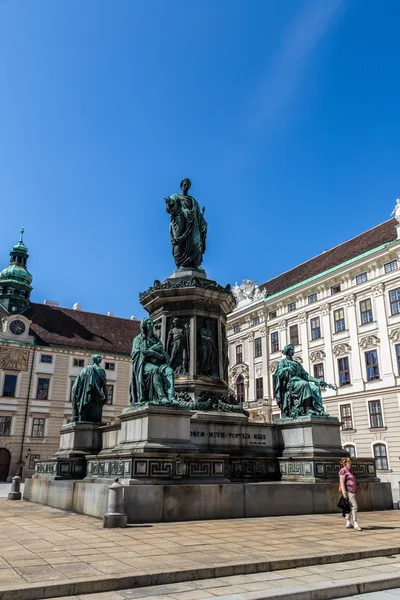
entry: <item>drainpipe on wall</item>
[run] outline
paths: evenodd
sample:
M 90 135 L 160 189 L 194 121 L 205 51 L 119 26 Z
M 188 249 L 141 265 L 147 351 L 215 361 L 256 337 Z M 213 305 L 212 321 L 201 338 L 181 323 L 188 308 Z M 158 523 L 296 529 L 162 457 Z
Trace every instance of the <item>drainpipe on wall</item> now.
M 29 404 L 30 394 L 32 382 L 33 373 L 35 362 L 35 358 L 36 346 L 34 346 L 33 349 L 32 361 L 31 365 L 26 402 L 24 421 L 22 437 L 21 442 L 20 457 L 18 463 L 18 474 L 22 479 L 23 467 L 23 452 L 27 421 Z

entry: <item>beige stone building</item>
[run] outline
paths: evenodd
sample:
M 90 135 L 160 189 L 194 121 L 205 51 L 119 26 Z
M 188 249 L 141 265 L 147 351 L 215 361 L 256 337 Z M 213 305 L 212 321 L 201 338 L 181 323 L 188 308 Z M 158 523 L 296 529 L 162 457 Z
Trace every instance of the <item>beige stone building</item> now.
M 378 475 L 382 480 L 391 482 L 395 501 L 399 501 L 400 458 L 400 225 L 394 218 L 258 286 L 247 280 L 233 288 L 238 307 L 228 316 L 228 334 L 230 358 L 230 383 L 244 403 L 249 406 L 254 419 L 272 420 L 279 417 L 279 409 L 274 401 L 273 374 L 282 355 L 281 350 L 288 343 L 294 344 L 296 358 L 311 375 L 336 385 L 337 391 L 329 390 L 322 392 L 326 412 L 342 421 L 342 443 L 352 456 L 374 456 Z
M 135 319 L 124 319 L 82 311 L 78 304 L 72 309 L 62 308 L 52 301 L 39 304 L 30 302 L 30 295 L 32 278 L 27 269 L 28 253 L 22 239 L 11 249 L 9 266 L 0 273 L 0 481 L 9 480 L 17 471 L 25 477 L 34 473 L 34 460 L 50 458 L 59 447 L 59 433 L 62 425 L 68 422 L 72 412 L 71 391 L 73 383 L 84 366 L 91 363 L 91 355 L 97 353 L 103 356 L 102 366 L 107 372 L 108 398 L 103 410 L 103 420 L 108 422 L 129 404 L 129 385 L 131 369 L 130 352 L 133 338 L 139 333 L 139 322 Z

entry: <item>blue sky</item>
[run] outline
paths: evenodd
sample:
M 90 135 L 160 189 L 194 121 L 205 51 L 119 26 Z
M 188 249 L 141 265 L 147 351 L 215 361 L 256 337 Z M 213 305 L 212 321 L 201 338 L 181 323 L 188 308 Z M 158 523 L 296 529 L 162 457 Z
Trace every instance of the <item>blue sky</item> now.
M 156 279 L 164 280 L 174 269 L 163 197 L 178 191 L 181 178 L 192 178 L 192 193 L 206 209 L 209 233 L 204 265 L 209 275 L 223 285 L 248 278 L 261 282 L 389 218 L 400 191 L 400 59 L 398 33 L 400 2 L 393 0 L 177 0 L 0 0 L 0 182 L 1 220 L 0 265 L 8 265 L 8 252 L 24 225 L 34 288 L 32 299 L 41 303 L 46 297 L 68 307 L 78 300 L 84 309 L 126 317 L 144 314 L 137 295 Z

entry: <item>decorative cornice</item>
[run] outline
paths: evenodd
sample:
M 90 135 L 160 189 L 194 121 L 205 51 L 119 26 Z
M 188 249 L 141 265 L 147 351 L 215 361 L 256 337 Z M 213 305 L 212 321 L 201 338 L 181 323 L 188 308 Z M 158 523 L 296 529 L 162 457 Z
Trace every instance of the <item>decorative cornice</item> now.
M 378 346 L 380 342 L 380 339 L 375 335 L 369 335 L 359 340 L 359 344 L 360 348 L 364 349 L 371 348 Z
M 155 279 L 153 286 L 149 287 L 146 291 L 139 293 L 139 301 L 143 299 L 149 294 L 157 290 L 162 290 L 187 288 L 192 287 L 213 290 L 231 295 L 231 288 L 230 283 L 223 287 L 214 281 L 197 277 L 192 277 L 189 279 L 185 279 L 167 280 L 163 282 Z
M 322 350 L 318 350 L 313 352 L 310 354 L 310 360 L 313 364 L 314 363 L 318 361 L 323 361 L 326 357 L 326 355 L 324 351 Z
M 333 354 L 337 357 L 344 355 L 345 355 L 351 352 L 351 347 L 350 345 L 346 343 L 336 345 L 333 349 Z

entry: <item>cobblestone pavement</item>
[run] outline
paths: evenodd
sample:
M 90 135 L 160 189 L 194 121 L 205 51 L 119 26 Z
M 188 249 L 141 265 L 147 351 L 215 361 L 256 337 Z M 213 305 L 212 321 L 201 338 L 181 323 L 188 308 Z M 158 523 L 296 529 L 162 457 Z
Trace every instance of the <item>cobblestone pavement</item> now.
M 261 571 L 270 571 L 300 565 L 294 561 L 311 557 L 318 561 L 344 561 L 343 553 L 400 553 L 400 511 L 361 513 L 359 518 L 364 531 L 346 530 L 340 514 L 188 522 L 135 525 L 122 529 L 103 529 L 101 520 L 22 501 L 11 502 L 0 498 L 0 600 L 7 598 L 24 598 L 23 594 L 6 596 L 5 592 L 29 587 L 48 586 L 54 591 L 35 598 L 60 595 L 60 584 L 75 582 L 87 582 L 87 587 L 79 593 L 100 590 L 107 590 L 195 580 Z
M 243 575 L 180 583 L 136 589 L 122 590 L 118 592 L 112 592 L 64 597 L 57 600 L 132 600 L 136 599 L 155 600 L 222 600 L 257 600 L 277 598 L 305 598 L 305 593 L 312 594 L 324 590 L 324 598 L 332 598 L 343 597 L 343 590 L 356 581 L 379 579 L 396 574 L 400 580 L 400 555 L 396 556 L 375 558 L 328 565 L 321 565 L 247 575 Z M 400 587 L 392 590 L 349 596 L 345 600 L 352 598 L 358 600 L 400 600 Z

